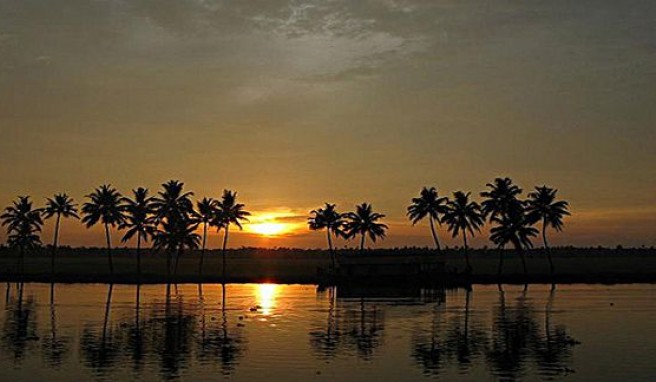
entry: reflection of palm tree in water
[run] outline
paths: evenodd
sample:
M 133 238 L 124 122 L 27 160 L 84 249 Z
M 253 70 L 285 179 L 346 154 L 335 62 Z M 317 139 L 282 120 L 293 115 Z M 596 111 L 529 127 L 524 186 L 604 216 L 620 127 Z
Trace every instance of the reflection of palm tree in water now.
M 31 344 L 38 341 L 37 328 L 37 324 L 35 314 L 35 303 L 33 297 L 31 296 L 24 300 L 24 283 L 19 283 L 16 288 L 17 294 L 17 298 L 13 299 L 9 296 L 6 308 L 7 310 L 3 327 L 1 340 L 2 348 L 8 353 L 12 353 L 15 364 L 20 364 L 22 361 Z
M 328 310 L 328 315 L 325 330 L 323 328 L 310 331 L 310 343 L 312 347 L 319 356 L 323 358 L 336 357 L 341 334 L 338 327 L 338 322 L 336 312 L 336 287 L 329 287 L 328 290 L 329 303 Z
M 57 367 L 61 365 L 63 358 L 70 349 L 70 339 L 66 337 L 58 337 L 57 332 L 56 314 L 55 295 L 55 284 L 51 282 L 50 291 L 50 336 L 45 338 L 42 344 L 42 351 L 45 358 L 49 365 L 53 367 Z
M 131 351 L 131 357 L 133 364 L 133 368 L 136 372 L 142 370 L 145 353 L 145 341 L 142 328 L 141 309 L 141 284 L 137 284 L 136 289 L 134 322 L 128 328 L 128 347 Z
M 506 308 L 505 292 L 500 286 L 499 297 L 499 304 L 496 310 L 492 331 L 491 345 L 487 353 L 487 358 L 494 375 L 502 379 L 514 380 L 522 374 L 529 348 L 529 338 L 534 337 L 534 333 L 537 329 L 537 325 L 529 308 L 526 304 L 526 288 L 517 300 L 517 305 L 511 309 Z
M 113 284 L 109 284 L 103 322 L 102 331 L 100 338 L 89 328 L 85 328 L 80 339 L 80 348 L 87 364 L 99 374 L 105 374 L 113 365 L 120 352 L 120 346 L 114 337 L 115 334 L 109 323 L 111 308 L 111 304 L 113 289 Z
M 470 318 L 471 313 L 470 308 L 471 305 L 472 291 L 470 287 L 466 291 L 464 317 L 464 325 L 460 327 L 460 319 L 456 323 L 454 329 L 450 334 L 447 344 L 447 350 L 451 353 L 455 353 L 457 361 L 461 368 L 466 369 L 470 367 L 472 362 L 477 356 L 481 354 L 481 347 L 486 343 L 486 336 L 482 331 L 475 329 L 471 329 Z
M 202 362 L 210 362 L 218 359 L 221 365 L 223 375 L 229 375 L 234 370 L 238 360 L 242 356 L 244 345 L 244 340 L 238 331 L 230 333 L 228 322 L 227 307 L 226 303 L 227 299 L 226 289 L 226 285 L 222 283 L 221 320 L 220 328 L 207 328 L 205 317 L 204 304 L 204 299 L 200 298 L 201 308 L 201 334 L 199 344 L 199 360 Z M 202 288 L 198 290 L 202 294 Z
M 382 323 L 378 321 L 378 314 L 379 312 L 374 304 L 372 311 L 368 312 L 365 307 L 365 302 L 364 298 L 361 298 L 360 303 L 360 317 L 359 326 L 357 329 L 353 327 L 348 332 L 351 337 L 355 342 L 358 353 L 363 359 L 370 359 L 375 349 L 381 345 L 379 333 L 383 328 Z
M 178 377 L 181 368 L 186 367 L 191 350 L 190 346 L 194 330 L 194 316 L 184 313 L 184 306 L 181 296 L 177 296 L 175 310 L 172 305 L 171 298 L 171 284 L 166 284 L 166 296 L 164 313 L 164 317 L 151 320 L 154 325 L 152 329 L 156 332 L 152 333 L 159 338 L 156 344 L 156 352 L 161 356 L 160 361 L 161 373 L 163 378 L 168 379 Z
M 327 326 L 324 330 L 324 324 L 320 324 L 322 328 L 309 331 L 311 345 L 318 355 L 325 358 L 337 356 L 340 350 L 354 350 L 361 358 L 366 360 L 371 358 L 374 350 L 381 346 L 380 332 L 384 329 L 382 311 L 373 306 L 373 309 L 367 310 L 366 302 L 363 297 L 357 304 L 358 308 L 354 309 L 355 303 L 344 303 L 345 309 L 337 309 L 336 302 L 337 288 L 329 288 L 329 303 Z
M 552 377 L 570 373 L 571 369 L 567 366 L 571 353 L 571 346 L 578 342 L 568 335 L 564 326 L 553 327 L 551 321 L 552 310 L 555 297 L 555 288 L 552 288 L 545 308 L 544 335 L 541 334 L 540 326 L 536 320 L 533 308 L 527 304 L 527 292 L 526 287 L 517 301 L 517 305 L 510 309 L 506 308 L 504 292 L 500 290 L 500 301 L 493 327 L 492 338 L 492 344 L 487 353 L 488 359 L 494 374 L 500 378 L 513 380 L 521 376 L 528 361 L 532 359 L 537 363 L 539 375 L 546 377 Z
M 567 366 L 567 362 L 572 355 L 572 346 L 580 343 L 568 335 L 565 326 L 552 326 L 551 319 L 556 290 L 554 285 L 551 290 L 549 296 L 545 309 L 544 336 L 535 339 L 535 356 L 540 376 L 552 378 L 573 372 L 573 370 Z
M 445 352 L 444 345 L 440 336 L 442 330 L 445 304 L 443 300 L 439 300 L 432 309 L 431 320 L 430 339 L 427 339 L 424 333 L 420 333 L 413 336 L 412 340 L 413 344 L 412 356 L 415 360 L 422 368 L 425 374 L 439 375 L 443 367 Z

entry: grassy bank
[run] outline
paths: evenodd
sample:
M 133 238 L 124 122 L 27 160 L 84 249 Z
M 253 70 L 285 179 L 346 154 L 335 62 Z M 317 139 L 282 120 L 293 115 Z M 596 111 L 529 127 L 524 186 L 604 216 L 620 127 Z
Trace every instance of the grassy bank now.
M 527 255 L 529 273 L 528 278 L 523 275 L 521 262 L 514 251 L 505 251 L 504 272 L 500 279 L 497 275 L 499 253 L 495 250 L 472 250 L 471 259 L 474 270 L 468 281 L 474 283 L 521 282 L 602 283 L 629 282 L 656 282 L 656 251 L 652 249 L 580 249 L 562 248 L 552 250 L 557 273 L 551 277 L 544 253 L 540 250 L 531 251 Z M 62 249 L 56 258 L 56 271 L 53 279 L 50 272 L 50 257 L 46 249 L 32 251 L 26 254 L 23 275 L 18 269 L 19 254 L 6 248 L 0 250 L 0 281 L 14 281 L 20 279 L 27 281 L 89 282 L 135 283 L 139 281 L 136 271 L 136 257 L 133 250 L 119 249 L 114 251 L 114 275 L 109 273 L 106 254 L 103 249 Z M 315 250 L 293 250 L 242 249 L 227 251 L 227 282 L 318 283 L 317 270 L 329 266 L 329 255 L 327 251 Z M 180 260 L 177 273 L 173 281 L 194 283 L 199 282 L 221 282 L 221 251 L 206 251 L 202 278 L 198 273 L 199 252 L 185 253 Z M 140 281 L 144 283 L 161 283 L 167 281 L 165 253 L 145 253 L 142 257 L 142 273 Z M 393 261 L 395 256 L 419 255 L 424 254 L 440 256 L 429 250 L 412 249 L 366 251 L 366 255 L 387 256 Z M 462 253 L 457 250 L 447 250 L 442 254 L 448 270 L 460 273 L 465 267 Z M 360 256 L 358 251 L 341 251 L 339 256 Z

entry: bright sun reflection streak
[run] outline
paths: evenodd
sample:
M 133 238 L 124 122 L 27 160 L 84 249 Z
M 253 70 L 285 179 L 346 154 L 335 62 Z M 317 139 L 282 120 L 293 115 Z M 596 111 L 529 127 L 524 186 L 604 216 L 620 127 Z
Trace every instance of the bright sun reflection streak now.
M 259 307 L 263 315 L 270 315 L 273 308 L 275 308 L 275 300 L 278 293 L 278 285 L 274 284 L 258 284 L 256 294 Z

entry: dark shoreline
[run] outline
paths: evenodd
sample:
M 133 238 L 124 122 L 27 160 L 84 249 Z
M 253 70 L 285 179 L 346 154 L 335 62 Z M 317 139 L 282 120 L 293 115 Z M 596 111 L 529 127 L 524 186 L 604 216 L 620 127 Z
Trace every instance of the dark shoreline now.
M 104 249 L 63 249 L 57 254 L 54 278 L 50 271 L 50 255 L 46 248 L 25 255 L 24 273 L 18 272 L 19 255 L 3 247 L 0 251 L 0 282 L 111 283 L 119 284 L 204 283 L 254 283 L 311 284 L 326 285 L 335 284 L 448 286 L 465 286 L 473 284 L 575 284 L 656 283 L 656 250 L 648 249 L 557 248 L 552 251 L 557 272 L 551 276 L 543 252 L 537 249 L 527 253 L 529 275 L 524 275 L 520 261 L 516 253 L 510 250 L 503 253 L 505 263 L 502 276 L 497 276 L 499 251 L 480 249 L 470 252 L 474 273 L 465 276 L 463 255 L 458 249 L 449 249 L 440 254 L 428 249 L 414 248 L 390 250 L 386 249 L 364 251 L 364 255 L 356 251 L 339 251 L 340 258 L 351 261 L 373 259 L 400 264 L 413 257 L 420 259 L 437 260 L 445 264 L 445 272 L 431 277 L 406 274 L 365 278 L 333 278 L 321 276 L 330 264 L 328 250 L 248 249 L 229 250 L 227 256 L 227 277 L 222 281 L 221 258 L 219 250 L 207 251 L 202 278 L 198 273 L 199 252 L 188 253 L 181 257 L 177 275 L 169 279 L 166 274 L 166 254 L 145 252 L 142 258 L 142 276 L 136 274 L 136 257 L 132 249 L 116 249 L 114 257 L 115 274 L 110 274 Z
M 338 280 L 331 282 L 315 277 L 228 277 L 224 280 L 216 276 L 212 276 L 200 278 L 193 276 L 179 276 L 168 278 L 164 276 L 143 276 L 139 278 L 132 275 L 99 276 L 93 275 L 57 275 L 53 278 L 48 274 L 39 275 L 35 274 L 24 276 L 4 274 L 0 276 L 0 282 L 32 282 L 36 283 L 93 284 L 93 283 L 134 285 L 139 284 L 220 284 L 224 282 L 228 284 L 238 284 L 261 283 L 316 285 L 330 286 L 335 285 L 392 286 L 451 287 L 464 287 L 477 284 L 482 285 L 510 284 L 514 285 L 535 284 L 602 284 L 606 285 L 621 284 L 634 284 L 656 283 L 656 274 L 642 275 L 611 274 L 605 275 L 530 275 L 526 277 L 522 275 L 510 275 L 498 277 L 490 275 L 480 275 L 431 281 L 393 278 L 381 278 L 374 280 Z

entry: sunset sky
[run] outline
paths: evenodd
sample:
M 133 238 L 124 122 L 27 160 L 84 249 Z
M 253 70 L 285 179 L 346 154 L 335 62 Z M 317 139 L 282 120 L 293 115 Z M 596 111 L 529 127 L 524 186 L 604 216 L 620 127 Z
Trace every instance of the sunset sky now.
M 656 1 L 611 0 L 449 1 L 214 1 L 210 0 L 44 1 L 0 0 L 0 206 L 6 206 L 18 195 L 31 194 L 39 204 L 56 192 L 67 192 L 78 202 L 96 186 L 109 182 L 125 193 L 140 185 L 156 191 L 165 180 L 179 179 L 198 196 L 220 197 L 223 188 L 233 189 L 259 222 L 268 220 L 293 224 L 289 233 L 268 237 L 252 232 L 235 235 L 231 245 L 323 247 L 325 235 L 306 231 L 307 212 L 329 200 L 345 211 L 366 200 L 385 215 L 391 228 L 388 239 L 377 246 L 431 245 L 427 225 L 411 226 L 405 218 L 405 208 L 422 186 L 435 185 L 444 196 L 461 189 L 478 193 L 497 176 L 509 176 L 527 191 L 537 184 L 558 187 L 560 196 L 570 201 L 573 216 L 566 221 L 565 233 L 552 236 L 554 245 L 656 246 Z M 101 227 L 87 231 L 76 221 L 63 224 L 61 244 L 103 246 Z M 47 222 L 43 242 L 51 241 L 52 222 Z M 448 239 L 443 228 L 439 233 L 449 246 L 461 243 Z M 217 247 L 220 239 L 213 234 L 209 245 Z M 485 234 L 474 245 L 486 245 Z

